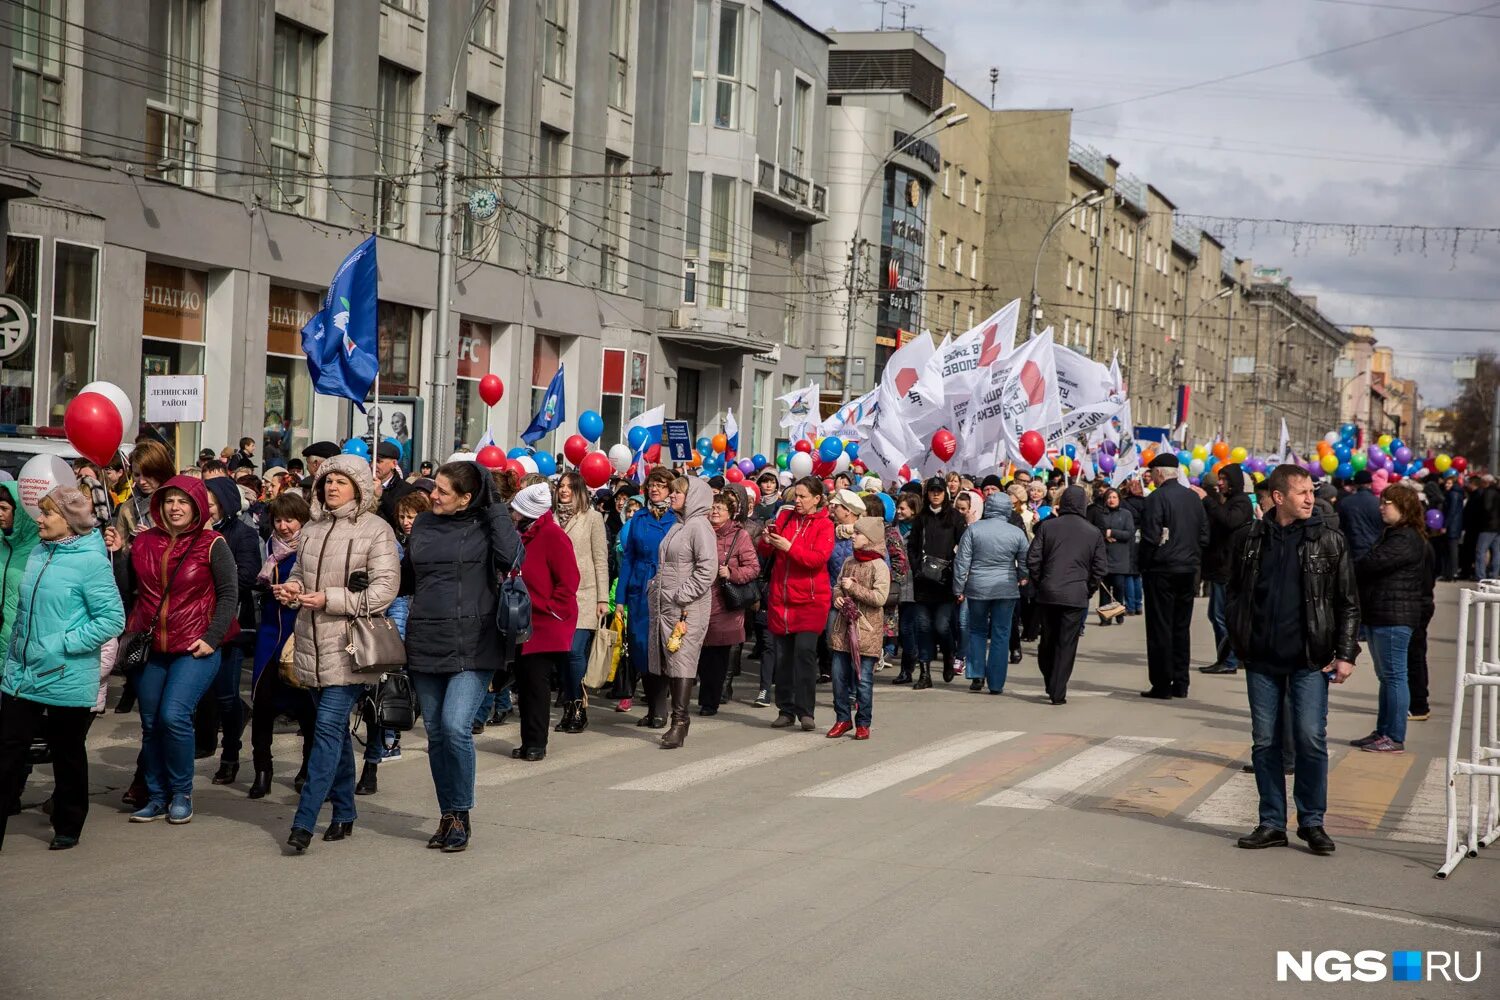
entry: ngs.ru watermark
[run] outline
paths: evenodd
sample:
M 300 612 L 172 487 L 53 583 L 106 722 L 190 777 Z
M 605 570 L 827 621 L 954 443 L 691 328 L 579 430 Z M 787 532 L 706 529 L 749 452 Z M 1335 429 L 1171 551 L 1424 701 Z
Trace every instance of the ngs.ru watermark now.
M 1474 951 L 1471 961 L 1463 952 L 1433 951 L 1396 951 L 1388 953 L 1374 950 L 1362 950 L 1352 954 L 1337 950 L 1328 950 L 1319 953 L 1282 951 L 1277 952 L 1277 981 L 1326 982 L 1429 982 L 1440 981 L 1469 983 L 1478 980 L 1481 974 L 1481 953 Z

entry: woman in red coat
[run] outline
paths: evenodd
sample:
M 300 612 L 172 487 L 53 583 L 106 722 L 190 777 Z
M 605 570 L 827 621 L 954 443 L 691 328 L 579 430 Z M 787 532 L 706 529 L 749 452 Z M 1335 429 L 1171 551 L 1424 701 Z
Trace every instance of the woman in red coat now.
M 767 627 L 773 641 L 775 661 L 774 682 L 778 716 L 771 726 L 784 729 L 799 721 L 804 731 L 813 731 L 818 640 L 827 623 L 832 597 L 827 565 L 834 548 L 834 529 L 824 501 L 824 485 L 811 475 L 795 482 L 792 497 L 792 511 L 783 511 L 761 537 L 759 553 L 772 559 L 768 592 Z
M 747 608 L 730 608 L 725 604 L 723 589 L 725 582 L 740 585 L 749 583 L 759 577 L 760 565 L 748 532 L 738 519 L 740 497 L 727 489 L 715 496 L 709 514 L 709 521 L 715 533 L 718 562 L 717 576 L 711 591 L 711 607 L 709 623 L 698 665 L 700 717 L 716 715 L 720 705 L 732 650 L 744 642 Z
M 535 762 L 545 758 L 549 723 L 550 682 L 554 671 L 565 678 L 578 619 L 577 593 L 581 577 L 571 541 L 554 519 L 552 487 L 538 483 L 521 490 L 511 502 L 511 512 L 525 547 L 521 576 L 528 589 L 532 606 L 532 635 L 522 646 L 514 672 L 522 743 L 512 751 L 512 758 Z

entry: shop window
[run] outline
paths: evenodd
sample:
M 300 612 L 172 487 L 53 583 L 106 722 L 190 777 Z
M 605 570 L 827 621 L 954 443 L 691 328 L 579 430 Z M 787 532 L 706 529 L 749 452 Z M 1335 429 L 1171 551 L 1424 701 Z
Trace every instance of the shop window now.
M 32 334 L 22 349 L 0 362 L 0 423 L 31 424 L 34 419 L 32 409 L 35 371 L 37 310 L 42 242 L 39 238 L 13 235 L 8 237 L 3 287 L 5 294 L 19 298 L 30 314 Z
M 144 380 L 149 376 L 203 374 L 207 273 L 149 261 L 146 265 L 142 322 L 142 399 L 145 399 Z M 199 446 L 201 425 L 195 422 L 157 424 L 154 428 L 174 449 L 179 467 L 194 463 Z
M 631 360 L 630 381 L 627 418 L 633 418 L 642 414 L 645 410 L 648 383 L 649 359 L 646 353 L 632 351 Z
M 626 365 L 627 351 L 606 348 L 603 352 L 603 365 L 600 384 L 601 402 L 600 412 L 604 421 L 604 431 L 600 441 L 601 446 L 606 447 L 624 439 L 623 429 L 627 421 Z
M 56 241 L 54 252 L 54 275 L 52 309 L 51 377 L 53 386 L 50 424 L 60 424 L 67 404 L 83 386 L 93 380 L 95 335 L 97 326 L 98 248 Z
M 489 426 L 489 409 L 480 398 L 478 388 L 480 379 L 490 372 L 493 330 L 490 325 L 461 319 L 459 327 L 454 439 L 453 444 L 454 450 L 472 450 L 484 435 Z
M 537 334 L 534 339 L 530 401 L 530 408 L 523 418 L 529 423 L 531 417 L 539 411 L 549 385 L 561 364 L 562 341 L 560 337 Z M 539 449 L 549 447 L 548 442 L 556 438 L 556 431 L 539 440 L 536 444 Z
M 311 440 L 313 385 L 300 344 L 300 330 L 322 306 L 317 293 L 273 285 L 269 289 L 266 343 L 267 350 L 262 448 L 262 463 L 277 458 L 286 459 L 298 454 Z
M 377 342 L 380 374 L 380 390 L 382 396 L 409 396 L 417 394 L 417 360 L 420 337 L 420 317 L 416 308 L 380 300 L 377 306 Z

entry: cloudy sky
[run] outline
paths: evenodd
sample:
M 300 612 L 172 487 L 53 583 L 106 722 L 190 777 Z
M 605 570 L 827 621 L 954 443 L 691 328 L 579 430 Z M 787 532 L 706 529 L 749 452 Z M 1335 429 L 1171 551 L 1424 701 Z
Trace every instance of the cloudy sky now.
M 1232 252 L 1293 275 L 1295 291 L 1318 294 L 1320 308 L 1337 323 L 1373 325 L 1380 342 L 1396 350 L 1398 374 L 1418 379 L 1426 405 L 1443 405 L 1458 388 L 1450 372 L 1454 355 L 1500 346 L 1500 332 L 1457 332 L 1464 328 L 1500 328 L 1500 2 L 1471 0 L 921 0 L 906 14 L 947 56 L 947 74 L 983 100 L 990 96 L 989 67 L 1000 68 L 996 107 L 1072 107 L 1075 139 L 1115 156 L 1126 170 L 1159 187 L 1185 214 L 1348 223 L 1370 226 L 1495 227 L 1496 232 L 1464 235 L 1455 252 L 1452 232 L 1421 233 L 1308 227 L 1226 226 Z M 869 30 L 879 24 L 881 5 L 863 0 L 783 0 L 814 26 Z M 894 1 L 885 8 L 888 27 L 901 17 Z

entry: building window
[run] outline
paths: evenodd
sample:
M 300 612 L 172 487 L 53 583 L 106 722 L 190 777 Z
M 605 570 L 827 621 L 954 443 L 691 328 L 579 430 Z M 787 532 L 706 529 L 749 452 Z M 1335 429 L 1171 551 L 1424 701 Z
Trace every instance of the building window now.
M 701 395 L 701 374 L 698 369 L 679 367 L 677 371 L 677 380 L 675 406 L 675 415 L 677 419 L 686 419 L 691 427 L 697 427 L 700 422 L 698 418 Z
M 692 58 L 692 77 L 690 103 L 690 123 L 703 125 L 706 81 L 707 77 L 710 23 L 710 7 L 709 0 L 696 0 L 694 11 Z
M 54 390 L 50 403 L 52 418 L 49 423 L 60 422 L 67 405 L 84 385 L 93 380 L 95 335 L 98 315 L 98 248 L 57 241 L 54 246 L 54 278 L 52 308 L 51 374 Z
M 951 303 L 951 313 L 950 332 L 956 335 L 959 331 L 958 330 L 960 310 L 960 304 L 956 300 Z
M 981 209 L 980 203 L 981 193 L 981 180 L 975 179 L 973 183 L 973 209 L 976 214 L 980 213 Z
M 568 5 L 571 0 L 545 0 L 546 6 L 543 46 L 543 71 L 545 76 L 560 82 L 566 82 L 568 36 Z
M 10 235 L 7 240 L 4 279 L 0 284 L 5 294 L 16 297 L 26 306 L 34 331 L 37 321 L 42 241 L 38 238 Z M 4 360 L 4 378 L 0 380 L 0 423 L 32 424 L 34 420 L 32 410 L 35 363 L 36 337 L 32 336 L 20 350 Z
M 383 5 L 392 7 L 415 16 L 420 16 L 421 13 L 419 4 L 421 0 L 380 0 Z
M 1064 316 L 1063 339 L 1063 343 L 1066 345 L 1071 343 L 1071 318 Z
M 955 272 L 961 275 L 963 269 L 964 249 L 964 245 L 962 239 L 955 239 L 953 261 L 953 268 Z
M 604 424 L 601 441 L 619 441 L 625 438 L 623 430 L 628 420 L 626 416 L 626 380 L 625 373 L 627 354 L 626 350 L 604 349 L 600 385 L 601 400 L 600 411 Z
M 562 267 L 559 252 L 561 222 L 564 209 L 563 181 L 560 175 L 563 170 L 563 133 L 541 125 L 540 134 L 539 178 L 536 189 L 538 202 L 534 262 L 535 270 L 544 277 L 554 276 Z
M 703 172 L 693 171 L 689 173 L 685 222 L 684 253 L 686 257 L 694 260 L 699 259 L 702 225 Z
M 497 16 L 494 0 L 486 0 L 483 10 L 479 13 L 470 36 L 471 43 L 491 51 L 498 52 L 502 51 L 501 25 Z
M 965 170 L 959 168 L 958 175 L 958 200 L 960 205 L 966 204 L 967 190 L 967 175 Z
M 737 120 L 736 110 L 739 83 L 742 7 L 726 4 L 720 8 L 717 54 L 717 72 L 714 125 L 719 128 L 735 128 Z
M 741 448 L 741 453 L 754 453 L 759 451 L 762 446 L 762 431 L 766 426 L 766 412 L 770 388 L 770 374 L 764 371 L 756 370 L 753 376 L 751 406 L 750 437 L 747 444 Z
M 791 112 L 790 154 L 788 160 L 788 167 L 794 173 L 806 178 L 810 173 L 810 165 L 807 161 L 806 152 L 810 144 L 813 121 L 813 83 L 797 76 L 794 80 L 794 90 Z
M 945 197 L 950 196 L 950 183 L 951 165 L 948 161 L 944 161 L 942 173 L 942 192 Z
M 697 278 L 699 265 L 697 260 L 684 260 L 683 290 L 682 301 L 684 305 L 695 305 L 697 300 Z
M 605 195 L 601 253 L 601 284 L 606 290 L 617 291 L 625 286 L 625 259 L 624 244 L 627 231 L 628 195 L 627 162 L 625 158 L 606 153 L 605 162 L 606 179 L 604 189 Z
M 736 183 L 733 177 L 715 175 L 711 180 L 708 255 L 707 306 L 714 308 L 730 308 L 733 289 L 733 236 L 736 230 Z
M 146 117 L 148 155 L 156 159 L 147 169 L 148 174 L 159 179 L 191 185 L 194 181 L 199 134 L 203 33 L 201 0 L 154 0 L 149 11 L 150 61 L 151 68 Z
M 273 115 L 271 139 L 271 179 L 279 209 L 306 213 L 315 136 L 312 116 L 307 109 L 314 97 L 317 37 L 289 22 L 278 19 L 275 33 L 273 63 Z
M 12 126 L 16 142 L 59 148 L 63 145 L 61 134 L 63 77 L 64 0 L 22 0 L 12 14 L 14 33 L 12 94 Z
M 537 334 L 534 340 L 529 413 L 535 414 L 539 409 L 552 379 L 556 375 L 561 363 L 562 341 L 560 337 Z M 539 448 L 547 448 L 548 444 L 542 443 L 551 441 L 555 436 L 555 430 L 536 443 Z
M 379 176 L 376 183 L 377 223 L 382 234 L 388 236 L 398 234 L 405 226 L 405 191 L 409 178 L 409 149 L 407 143 L 414 75 L 394 64 L 382 60 L 379 69 L 377 100 L 376 147 Z
M 1065 288 L 1069 289 L 1073 289 L 1074 271 L 1074 261 L 1069 257 L 1066 264 L 1065 279 Z
M 939 323 L 943 314 L 945 299 L 943 295 L 936 295 L 936 307 L 933 313 L 933 315 Z
M 967 329 L 973 329 L 975 316 L 975 311 L 973 306 L 969 306 L 967 310 Z
M 977 268 L 978 252 L 976 247 L 971 246 L 970 253 L 970 275 L 971 279 L 977 279 Z
M 631 0 L 612 0 L 611 11 L 610 88 L 610 105 L 623 110 L 627 107 L 628 75 L 630 46 L 630 36 L 632 24 L 631 11 Z
M 940 268 L 946 268 L 947 264 L 947 250 L 946 233 L 940 230 L 938 238 L 938 264 Z
M 494 173 L 490 157 L 495 136 L 495 121 L 499 106 L 469 94 L 466 101 L 465 133 L 465 170 L 472 188 L 493 190 L 498 188 L 498 180 L 485 175 Z M 465 212 L 463 221 L 461 251 L 464 255 L 483 259 L 488 256 L 488 247 L 481 247 L 486 227 Z

